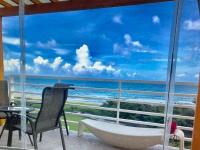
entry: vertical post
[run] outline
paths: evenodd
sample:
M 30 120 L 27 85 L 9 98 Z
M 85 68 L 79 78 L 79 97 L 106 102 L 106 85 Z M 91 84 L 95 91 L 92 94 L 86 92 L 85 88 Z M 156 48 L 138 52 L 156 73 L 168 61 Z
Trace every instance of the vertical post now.
M 24 0 L 19 0 L 19 23 L 20 41 L 20 47 L 21 51 L 20 62 L 20 87 L 22 88 L 21 95 L 21 117 L 21 126 L 22 144 L 22 148 L 27 149 L 26 138 L 26 133 L 25 135 L 26 129 L 26 106 L 25 91 L 25 79 L 26 67 L 25 69 L 26 62 L 25 55 L 26 53 L 24 35 L 24 21 L 25 9 Z
M 8 84 L 8 88 L 9 86 L 8 90 L 10 101 L 12 98 L 12 91 L 14 91 L 14 84 L 13 86 L 14 80 L 14 78 L 11 74 L 9 77 Z
M 163 139 L 164 143 L 163 146 L 163 150 L 167 150 L 169 142 L 171 125 L 173 113 L 174 99 L 173 100 L 174 96 L 175 76 L 176 70 L 177 54 L 179 41 L 179 37 L 181 18 L 183 5 L 183 1 L 185 0 L 176 0 L 175 3 L 176 4 L 174 13 L 170 38 L 170 47 L 168 57 L 168 63 L 167 76 L 166 89 L 167 93 L 166 96 L 165 115 L 165 130 Z
M 3 48 L 2 33 L 2 16 L 0 16 L 0 80 L 3 80 L 4 78 L 4 69 L 3 54 Z M 3 125 L 5 120 L 1 119 L 0 120 L 0 126 Z M 1 98 L 0 100 L 1 102 Z
M 193 128 L 192 143 L 192 150 L 199 150 L 200 134 L 200 75 L 199 77 L 199 81 L 198 90 L 198 94 L 196 102 L 195 118 Z
M 2 18 L 0 15 L 0 80 L 3 80 L 4 78 L 4 69 L 3 54 L 3 47 L 2 32 Z
M 118 93 L 117 106 L 117 124 L 119 124 L 120 114 L 120 106 L 121 92 L 121 81 L 119 81 L 118 84 L 119 84 L 118 87 Z

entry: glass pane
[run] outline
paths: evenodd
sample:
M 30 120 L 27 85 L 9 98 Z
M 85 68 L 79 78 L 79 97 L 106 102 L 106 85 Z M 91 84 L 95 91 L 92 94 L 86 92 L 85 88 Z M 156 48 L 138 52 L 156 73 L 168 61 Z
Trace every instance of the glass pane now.
M 2 23 L 3 25 L 2 36 L 3 34 L 3 41 L 4 63 L 4 77 L 6 82 L 1 84 L 2 93 L 1 97 L 8 101 L 0 105 L 1 116 L 3 113 L 5 120 L 4 125 L 0 127 L 2 132 L 1 140 L 0 144 L 0 148 L 11 149 L 26 149 L 26 141 L 25 132 L 19 132 L 22 131 L 26 131 L 26 118 L 22 116 L 26 116 L 26 101 L 24 97 L 23 91 L 24 87 L 24 75 L 25 67 L 24 58 L 24 51 L 25 47 L 23 43 L 24 39 L 23 34 L 23 27 L 24 21 L 23 23 L 24 13 L 24 1 L 22 0 L 18 4 L 10 1 L 5 3 L 11 6 L 19 7 L 19 15 L 11 17 L 3 17 Z M 6 6 L 0 8 L 4 11 L 4 7 L 6 10 Z
M 114 123 L 129 127 L 139 129 L 143 128 L 151 130 L 155 134 L 160 133 L 160 137 L 156 140 L 157 148 L 163 149 L 162 141 L 164 126 L 164 120 L 165 114 L 167 72 L 170 42 L 170 35 L 173 22 L 172 23 L 175 6 L 174 2 L 168 2 L 164 3 L 160 3 L 119 7 L 63 12 L 47 14 L 38 14 L 27 16 L 25 22 L 26 39 L 29 44 L 27 48 L 27 77 L 25 90 L 27 98 L 27 103 L 41 102 L 42 91 L 48 86 L 53 86 L 57 83 L 73 84 L 76 90 L 70 90 L 65 107 L 65 111 L 69 126 L 70 134 L 74 134 L 71 130 L 77 132 L 79 126 L 78 122 L 87 118 L 94 118 L 100 121 Z M 52 137 L 58 133 L 51 132 L 49 138 L 59 144 L 59 140 Z M 136 143 L 133 148 L 140 148 L 144 145 Z M 39 144 L 39 147 L 48 147 L 48 144 Z M 40 105 L 35 105 L 34 108 L 40 108 Z M 64 118 L 62 118 L 63 126 L 64 127 Z M 92 143 L 92 139 L 86 142 Z M 82 146 L 86 146 L 84 142 Z
M 21 107 L 22 115 L 26 117 L 26 105 L 31 105 L 35 108 L 34 115 L 38 117 L 38 111 L 41 112 L 39 123 L 39 127 L 50 128 L 55 123 L 57 128 L 58 122 L 52 122 L 58 119 L 62 101 L 54 100 L 57 96 L 63 100 L 61 95 L 57 95 L 63 87 L 53 87 L 58 83 L 67 84 L 76 89 L 74 90 L 70 89 L 68 94 L 64 93 L 68 98 L 64 108 L 68 124 L 67 128 L 72 135 L 77 133 L 80 121 L 88 118 L 97 120 L 98 124 L 105 123 L 112 124 L 113 128 L 106 128 L 106 130 L 113 131 L 120 131 L 116 128 L 134 130 L 132 138 L 136 132 L 146 134 L 147 141 L 155 140 L 152 145 L 147 142 L 139 141 L 131 144 L 131 148 L 146 148 L 152 146 L 152 149 L 163 149 L 163 142 L 165 121 L 172 119 L 173 102 L 175 101 L 175 114 L 180 115 L 178 117 L 185 118 L 185 108 L 193 108 L 193 99 L 196 91 L 195 87 L 196 83 L 186 83 L 186 80 L 181 80 L 185 73 L 187 68 L 181 69 L 185 54 L 189 54 L 189 51 L 178 53 L 177 65 L 176 83 L 174 82 L 173 73 L 171 74 L 170 66 L 175 67 L 176 63 L 172 64 L 170 55 L 178 50 L 170 47 L 170 42 L 175 44 L 179 41 L 172 41 L 176 36 L 170 33 L 174 26 L 173 18 L 177 19 L 177 11 L 175 2 L 165 2 L 160 3 L 116 7 L 86 10 L 50 13 L 29 15 L 24 18 L 23 11 L 23 3 L 20 3 L 20 17 L 15 17 L 5 18 L 4 30 L 3 34 L 4 38 L 4 53 L 6 77 L 9 82 L 9 97 Z M 81 137 L 87 141 L 80 144 L 76 144 L 77 149 L 82 149 L 95 140 L 99 143 L 99 147 L 88 147 L 91 149 L 102 149 L 102 147 L 110 148 L 110 146 L 100 142 L 94 136 L 90 134 L 90 138 Z M 33 148 L 25 133 L 19 142 L 17 133 L 14 133 L 15 138 L 13 146 L 24 148 Z M 60 138 L 55 138 L 60 135 L 56 130 L 45 135 L 50 142 L 54 142 L 57 147 L 62 147 Z M 184 28 L 189 35 L 194 29 L 193 24 L 198 25 L 198 19 L 194 20 L 185 19 Z M 188 46 L 193 46 L 191 51 L 198 51 L 199 40 L 193 39 L 194 43 L 187 41 Z M 39 149 L 49 149 L 51 145 L 43 141 L 38 143 Z M 77 142 L 75 136 L 65 136 L 65 140 Z M 26 119 L 21 120 L 21 127 L 25 132 L 26 128 Z M 62 127 L 66 128 L 65 117 L 61 115 Z M 185 32 L 181 33 L 180 45 L 186 41 L 183 35 Z M 179 126 L 184 126 L 183 122 L 173 116 Z M 186 118 L 193 116 L 193 111 L 189 110 Z M 177 141 L 170 142 L 170 146 L 177 147 Z M 169 128 L 166 129 L 166 136 L 170 134 Z M 151 135 L 159 135 L 157 140 L 155 137 L 151 138 Z M 88 134 L 91 130 L 86 129 L 84 134 Z M 197 77 L 197 72 L 192 72 L 189 76 L 193 74 Z M 123 143 L 121 148 L 128 148 Z M 165 97 L 167 92 L 170 96 L 169 98 Z M 4 144 L 6 147 L 6 138 L 4 137 Z M 165 103 L 170 104 L 166 109 Z M 199 59 L 195 57 L 191 54 L 191 58 Z M 168 138 L 165 143 L 168 147 Z M 115 146 L 120 146 L 118 141 Z M 173 87 L 175 87 L 175 97 L 174 94 Z M 168 112 L 169 117 L 165 118 Z M 189 118 L 189 123 L 193 123 Z M 64 135 L 68 133 L 64 131 Z M 198 37 L 195 32 L 195 37 Z M 52 117 L 52 120 L 47 120 Z M 18 23 L 20 27 L 16 26 Z M 197 69 L 197 66 L 193 70 Z
M 187 116 L 186 118 L 173 118 L 184 132 L 185 136 L 185 148 L 191 149 L 192 131 L 193 124 L 194 118 L 194 111 L 196 100 L 197 88 L 199 76 L 200 66 L 199 68 L 200 61 L 199 57 L 200 47 L 200 34 L 199 30 L 200 30 L 199 26 L 200 20 L 199 14 L 198 1 L 196 0 L 187 1 L 185 0 L 183 8 L 183 15 L 181 21 L 180 34 L 180 38 L 177 63 L 176 80 L 175 92 L 176 94 L 174 98 L 176 106 L 182 105 L 182 107 L 174 107 L 174 115 L 178 115 Z M 178 141 L 171 141 L 169 145 L 175 145 Z

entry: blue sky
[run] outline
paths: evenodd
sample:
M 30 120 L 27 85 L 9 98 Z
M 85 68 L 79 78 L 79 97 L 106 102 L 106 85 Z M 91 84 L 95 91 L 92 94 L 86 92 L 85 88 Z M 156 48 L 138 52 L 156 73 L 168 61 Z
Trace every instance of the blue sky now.
M 170 34 L 174 8 L 174 2 L 167 2 L 165 3 L 149 4 L 145 5 L 98 9 L 94 10 L 87 10 L 68 12 L 45 14 L 26 16 L 25 21 L 26 59 L 27 63 L 26 68 L 28 74 L 53 75 L 70 76 L 112 78 L 133 79 L 156 80 L 166 80 L 167 63 L 170 39 Z M 197 4 L 195 0 L 187 0 L 184 5 L 184 13 L 182 19 L 179 48 L 178 55 L 177 72 L 176 76 L 178 81 L 197 81 L 200 68 L 200 21 Z M 3 19 L 3 30 L 4 52 L 5 70 L 9 73 L 13 72 L 16 73 L 19 69 L 19 34 L 18 17 L 8 17 Z

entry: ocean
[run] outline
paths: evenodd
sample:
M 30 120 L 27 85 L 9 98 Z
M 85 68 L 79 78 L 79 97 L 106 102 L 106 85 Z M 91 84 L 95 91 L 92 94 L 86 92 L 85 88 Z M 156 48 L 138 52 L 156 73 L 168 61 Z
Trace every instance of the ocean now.
M 50 78 L 52 79 L 42 78 L 28 77 L 27 76 L 26 81 L 27 84 L 25 88 L 25 92 L 43 93 L 42 92 L 43 88 L 46 86 L 53 86 L 55 83 L 60 82 L 69 84 L 73 84 L 76 88 L 75 90 L 71 90 L 69 91 L 69 95 L 75 97 L 69 100 L 74 101 L 85 102 L 85 101 L 93 103 L 102 103 L 106 101 L 106 99 L 116 99 L 120 97 L 120 99 L 129 101 L 134 100 L 134 101 L 157 102 L 165 102 L 165 96 L 156 94 L 150 94 L 147 92 L 166 92 L 166 85 L 162 83 L 163 84 L 145 83 L 138 83 L 132 82 L 128 83 L 126 82 L 122 82 L 121 85 L 122 92 L 119 94 L 118 90 L 119 88 L 119 83 L 111 80 L 103 81 L 91 81 L 79 80 L 79 78 L 75 79 L 65 79 L 59 80 L 59 78 Z M 197 86 L 189 85 L 180 85 L 180 84 L 175 86 L 175 93 L 188 94 L 196 94 L 197 92 Z M 191 104 L 195 103 L 195 97 L 179 96 L 174 96 L 174 99 L 175 103 L 187 104 Z M 14 85 L 14 90 L 16 91 L 20 91 L 20 86 L 18 85 Z M 19 77 L 14 77 L 14 82 L 20 83 Z M 79 98 L 81 97 L 92 97 L 90 98 Z M 36 85 L 44 85 L 42 86 L 34 86 Z M 105 90 L 106 89 L 110 89 L 109 91 Z M 124 90 L 128 90 L 128 92 L 126 91 L 122 91 Z M 144 91 L 142 92 L 137 92 L 139 91 Z M 93 89 L 91 88 L 95 88 L 95 90 Z M 34 84 L 32 85 L 29 84 Z

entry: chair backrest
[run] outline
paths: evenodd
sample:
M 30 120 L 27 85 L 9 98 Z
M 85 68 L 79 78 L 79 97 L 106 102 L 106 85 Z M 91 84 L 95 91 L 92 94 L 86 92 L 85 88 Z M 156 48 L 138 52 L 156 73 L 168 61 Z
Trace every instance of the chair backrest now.
M 10 99 L 9 101 L 8 90 L 8 82 L 5 80 L 1 80 L 0 83 L 0 106 L 9 106 L 9 103 Z
M 55 85 L 54 83 L 54 87 L 59 88 L 65 88 L 66 90 L 66 95 L 68 95 L 68 90 L 71 89 L 75 89 L 72 87 L 70 87 L 74 85 L 72 84 L 60 83 L 56 83 Z M 66 99 L 67 101 L 67 96 Z
M 63 88 L 47 87 L 43 90 L 42 97 L 42 102 L 41 107 L 36 120 L 36 127 L 35 125 L 36 131 L 47 131 L 57 127 L 59 119 L 62 113 L 63 108 L 65 103 L 66 96 L 66 89 Z

